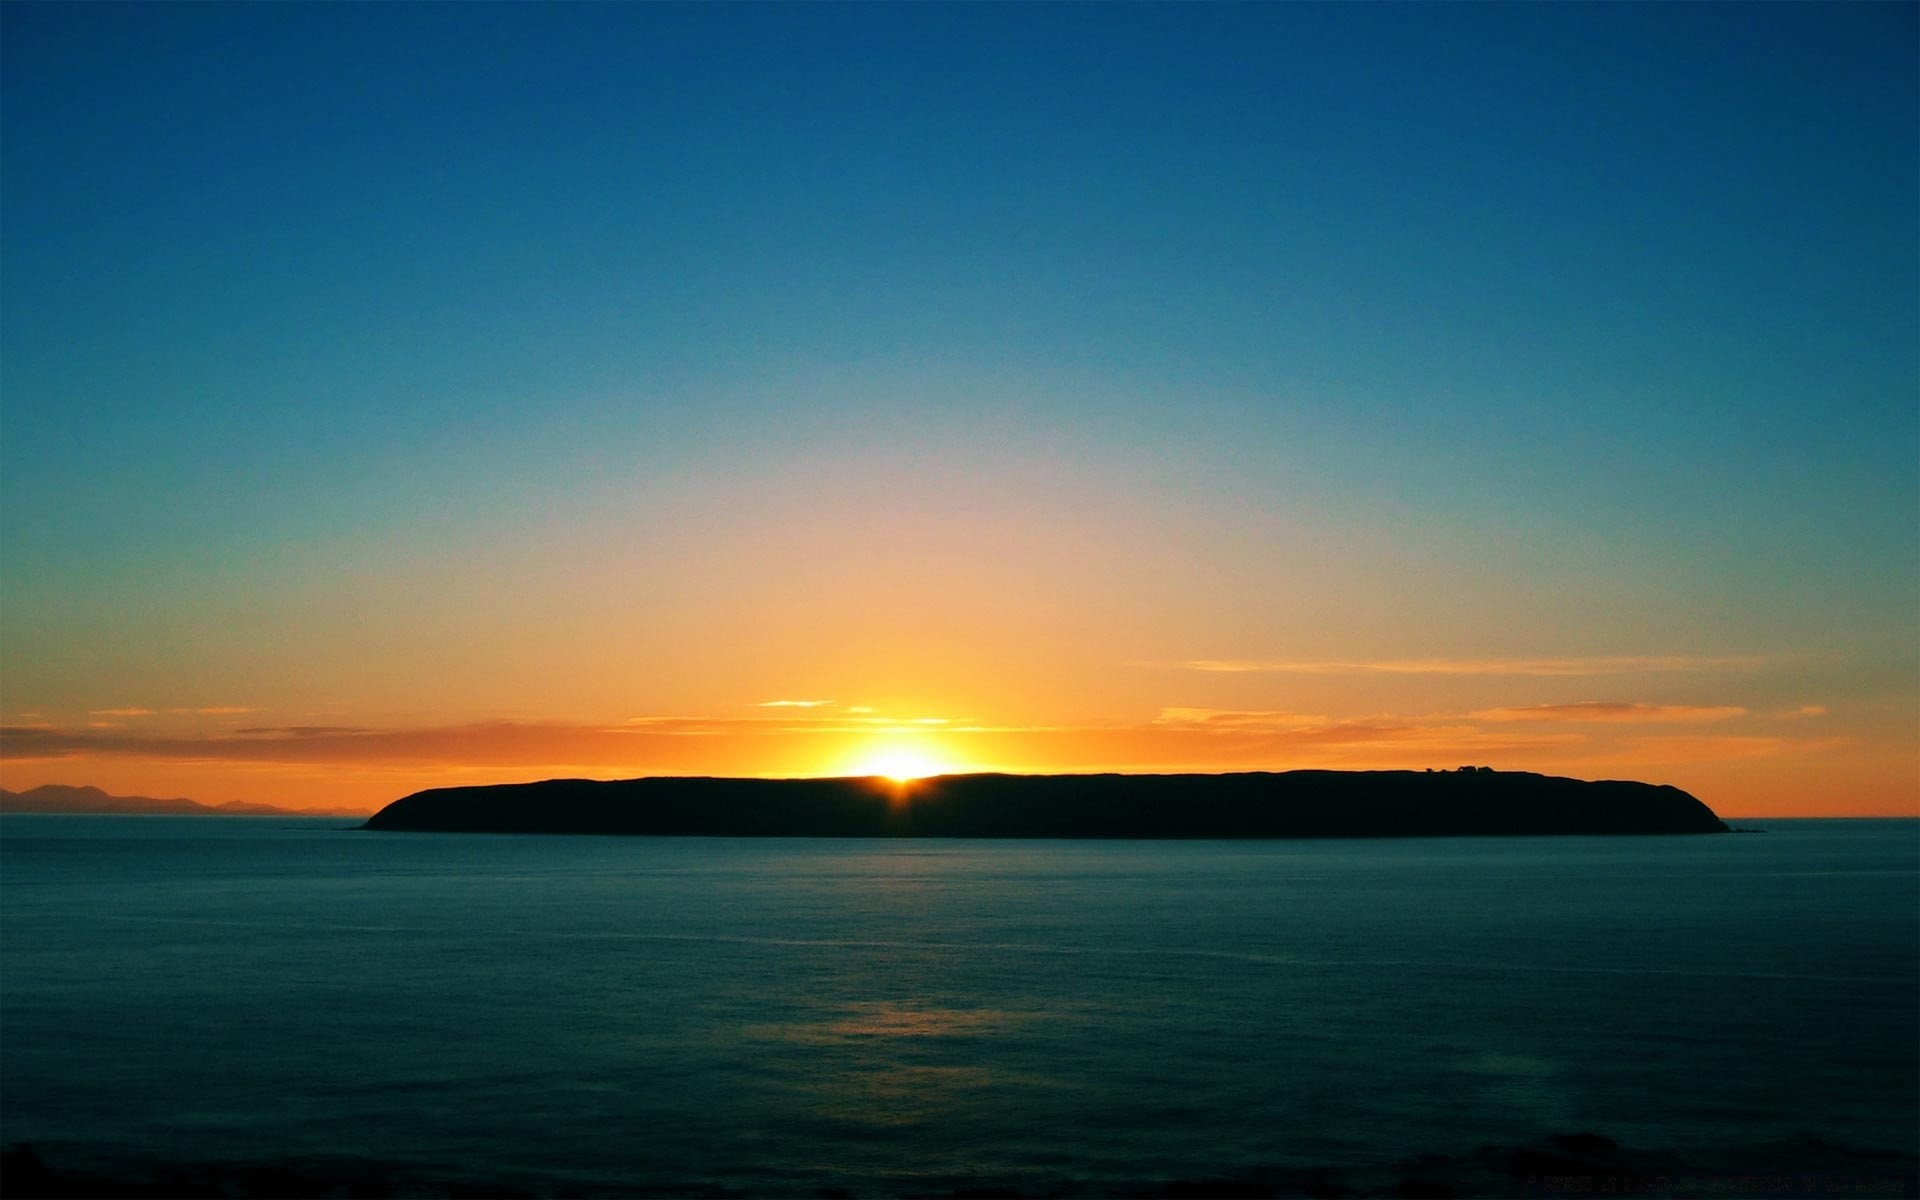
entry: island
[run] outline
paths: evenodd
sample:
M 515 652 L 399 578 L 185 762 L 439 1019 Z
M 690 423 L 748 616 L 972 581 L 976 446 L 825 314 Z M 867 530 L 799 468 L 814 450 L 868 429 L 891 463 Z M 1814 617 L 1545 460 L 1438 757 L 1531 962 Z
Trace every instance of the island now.
M 1214 774 L 947 775 L 900 781 L 877 777 L 790 779 L 655 777 L 615 781 L 564 779 L 504 785 L 432 789 L 405 796 L 375 813 L 362 828 L 381 831 L 651 835 L 655 836 L 1198 839 L 1724 833 L 1729 829 L 1704 803 L 1676 787 L 1628 781 L 1593 781 L 1469 767 L 1443 771 L 1297 771 Z

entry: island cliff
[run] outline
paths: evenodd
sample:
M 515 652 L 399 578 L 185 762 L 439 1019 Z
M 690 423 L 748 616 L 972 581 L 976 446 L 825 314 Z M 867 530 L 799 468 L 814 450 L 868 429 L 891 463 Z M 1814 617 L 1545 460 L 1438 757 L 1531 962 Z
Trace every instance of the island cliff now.
M 364 828 L 393 831 L 740 836 L 1067 838 L 1238 838 L 1706 833 L 1728 829 L 1702 802 L 1675 787 L 1624 781 L 1590 781 L 1465 767 L 1457 771 L 1303 771 L 1206 775 L 949 775 L 898 783 L 877 778 L 771 780 L 665 777 L 615 781 L 567 780 L 421 791 L 396 801 L 374 814 Z

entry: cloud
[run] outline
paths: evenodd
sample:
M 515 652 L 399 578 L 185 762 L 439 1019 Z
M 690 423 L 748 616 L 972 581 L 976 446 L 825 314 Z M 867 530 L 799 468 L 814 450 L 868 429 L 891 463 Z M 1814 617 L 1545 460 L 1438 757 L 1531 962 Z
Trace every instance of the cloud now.
M 759 703 L 755 707 L 770 708 L 799 708 L 806 709 L 832 706 L 835 702 L 831 700 L 802 699 L 802 700 L 778 699 Z
M 674 736 L 708 736 L 777 724 L 785 719 L 768 717 L 738 718 L 712 718 L 653 715 L 631 717 L 616 731 Z
M 765 716 L 724 718 L 649 716 L 612 726 L 561 722 L 484 722 L 454 726 L 378 729 L 343 726 L 253 726 L 233 731 L 161 734 L 132 730 L 16 724 L 0 727 L 0 760 L 13 762 L 92 757 L 130 758 L 173 762 L 375 767 L 498 768 L 608 772 L 689 774 L 762 771 L 822 761 L 822 733 L 841 733 L 857 739 L 908 733 L 945 737 L 1016 732 L 979 726 L 892 722 L 848 726 L 843 720 Z
M 623 728 L 628 730 L 679 736 L 778 732 L 802 734 L 866 734 L 911 729 L 964 728 L 974 732 L 985 732 L 988 727 L 968 724 L 966 720 L 942 717 L 895 717 L 800 713 L 775 716 L 696 717 L 668 715 L 647 715 L 627 718 Z M 848 710 L 871 713 L 872 709 Z
M 1278 745 L 1300 747 L 1334 746 L 1406 749 L 1417 749 L 1424 754 L 1501 750 L 1519 751 L 1547 746 L 1562 747 L 1583 743 L 1586 739 L 1580 734 L 1527 734 L 1504 731 L 1493 733 L 1466 724 L 1433 724 L 1377 719 L 1334 723 L 1280 733 L 1273 740 Z
M 1435 659 L 1356 661 L 1234 660 L 1191 660 L 1170 664 L 1178 669 L 1214 673 L 1352 674 L 1363 673 L 1421 675 L 1567 677 L 1698 671 L 1752 667 L 1764 660 L 1754 657 L 1622 656 L 1608 657 L 1501 659 Z
M 645 716 L 615 726 L 500 721 L 443 727 L 377 730 L 343 726 L 256 726 L 230 732 L 162 735 L 132 731 L 16 725 L 0 728 L 0 759 L 23 760 L 91 755 L 173 760 L 333 764 L 546 765 L 564 763 L 640 769 L 668 768 L 695 772 L 730 768 L 741 761 L 817 761 L 822 734 L 858 738 L 912 733 L 943 738 L 996 737 L 995 743 L 969 742 L 989 757 L 1017 757 L 1039 762 L 1105 760 L 1119 766 L 1182 758 L 1203 764 L 1220 750 L 1266 754 L 1283 766 L 1290 751 L 1330 747 L 1437 745 L 1466 750 L 1484 749 L 1491 740 L 1470 726 L 1436 726 L 1380 721 L 1333 723 L 1207 712 L 1201 720 L 1069 726 L 992 726 L 939 718 L 887 719 Z M 1505 747 L 1543 742 L 1542 735 L 1502 734 L 1492 740 Z
M 99 718 L 118 718 L 122 719 L 141 718 L 158 715 L 162 712 L 177 715 L 185 714 L 211 716 L 220 715 L 239 715 L 256 711 L 251 708 L 239 706 L 217 705 L 204 707 L 175 707 L 159 710 L 143 707 L 125 707 L 90 710 L 88 716 Z
M 634 742 L 617 729 L 562 723 L 488 722 L 457 726 L 376 730 L 342 726 L 260 726 L 227 733 L 161 736 L 124 731 L 37 728 L 17 725 L 0 728 L 0 758 L 15 760 L 101 756 L 180 761 L 341 765 L 423 764 L 469 766 L 530 766 L 563 763 L 618 765 L 635 761 Z
M 1827 716 L 1828 710 L 1825 706 L 1815 705 L 1804 705 L 1797 708 L 1776 714 L 1780 719 L 1800 719 Z
M 1170 707 L 1162 709 L 1152 722 L 1156 725 L 1200 727 L 1213 730 L 1283 730 L 1307 728 L 1328 725 L 1327 717 L 1279 711 L 1239 711 L 1189 707 Z
M 1473 719 L 1495 722 L 1527 722 L 1531 721 L 1570 722 L 1678 723 L 1715 722 L 1746 715 L 1747 709 L 1736 706 L 1698 706 L 1611 702 L 1582 702 L 1576 703 L 1494 708 L 1469 714 Z
M 1593 764 L 1702 762 L 1806 753 L 1848 743 L 1841 740 L 1694 734 L 1618 736 L 1636 721 L 1719 719 L 1715 708 L 1622 704 L 1537 706 L 1455 717 L 1378 716 L 1337 720 L 1294 712 L 1167 707 L 1148 719 L 1053 725 L 996 725 L 949 718 L 849 718 L 844 715 L 641 716 L 620 724 L 497 721 L 448 726 L 376 729 L 339 725 L 260 725 L 238 730 L 154 733 L 150 727 L 104 728 L 17 723 L 0 728 L 0 760 L 15 762 L 108 758 L 156 762 L 337 769 L 467 771 L 531 777 L 566 775 L 757 774 L 835 770 L 864 744 L 881 737 L 918 737 L 937 742 L 944 758 L 968 769 L 1099 771 L 1424 767 L 1482 763 L 1560 771 Z

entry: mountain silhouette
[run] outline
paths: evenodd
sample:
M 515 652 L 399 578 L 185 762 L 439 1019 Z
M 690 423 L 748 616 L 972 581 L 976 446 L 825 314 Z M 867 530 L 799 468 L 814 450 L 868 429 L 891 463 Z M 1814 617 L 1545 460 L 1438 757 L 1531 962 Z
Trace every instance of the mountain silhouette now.
M 262 803 L 241 801 L 207 804 L 183 798 L 163 798 L 112 795 L 97 787 L 47 784 L 18 793 L 0 788 L 0 813 L 156 815 L 358 816 L 355 812 L 338 810 L 316 811 L 289 809 Z

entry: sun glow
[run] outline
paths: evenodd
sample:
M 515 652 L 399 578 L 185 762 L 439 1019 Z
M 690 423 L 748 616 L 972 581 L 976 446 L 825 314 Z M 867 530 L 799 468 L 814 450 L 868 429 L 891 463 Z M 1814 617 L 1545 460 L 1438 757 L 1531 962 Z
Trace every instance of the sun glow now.
M 952 767 L 920 748 L 908 746 L 887 746 L 859 758 L 856 774 L 882 777 L 897 783 L 904 783 L 934 775 L 951 772 Z

